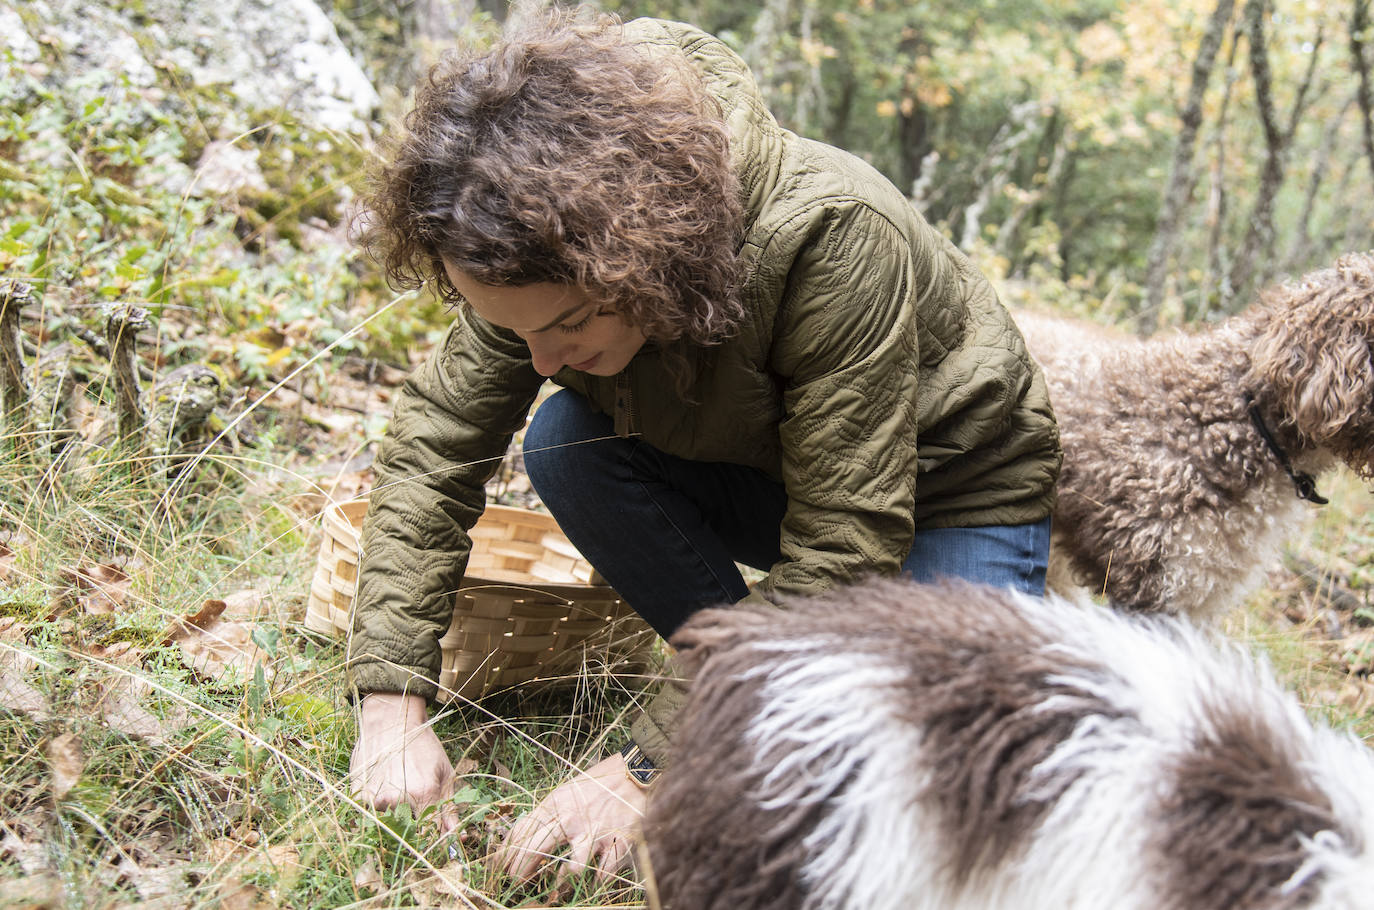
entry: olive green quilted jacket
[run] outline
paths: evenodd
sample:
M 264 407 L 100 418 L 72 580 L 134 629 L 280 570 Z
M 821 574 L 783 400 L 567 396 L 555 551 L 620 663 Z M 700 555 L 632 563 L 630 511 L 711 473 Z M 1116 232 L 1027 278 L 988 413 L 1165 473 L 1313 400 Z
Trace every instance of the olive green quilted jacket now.
M 781 531 L 782 558 L 751 596 L 816 592 L 872 571 L 896 573 L 917 528 L 1026 523 L 1048 516 L 1059 463 L 1058 435 L 1043 379 L 990 286 L 888 181 L 857 157 L 782 130 L 768 112 L 742 60 L 717 39 L 688 26 L 655 20 L 635 20 L 626 30 L 658 53 L 685 54 L 700 71 L 728 120 L 747 215 L 741 259 L 747 321 L 729 342 L 694 354 L 693 383 L 685 403 L 660 352 L 646 347 L 618 377 L 590 377 L 565 368 L 553 381 L 582 393 L 614 419 L 618 433 L 635 433 L 663 451 L 687 458 L 753 465 L 784 482 L 790 502 Z M 484 507 L 484 487 L 542 384 L 519 338 L 463 311 L 434 355 L 406 381 L 378 461 L 378 481 L 363 530 L 364 547 L 349 665 L 353 690 L 435 694 L 442 637 L 469 552 L 468 531 Z

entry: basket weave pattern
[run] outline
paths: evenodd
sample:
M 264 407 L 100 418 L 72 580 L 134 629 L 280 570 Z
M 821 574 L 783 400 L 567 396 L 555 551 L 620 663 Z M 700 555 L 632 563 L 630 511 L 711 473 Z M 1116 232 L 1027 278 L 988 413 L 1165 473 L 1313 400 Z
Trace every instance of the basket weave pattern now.
M 537 679 L 576 675 L 588 662 L 618 669 L 641 665 L 654 638 L 652 630 L 597 576 L 548 515 L 507 507 L 489 506 L 470 534 L 473 543 L 466 574 L 456 594 L 453 621 L 441 641 L 440 701 L 477 698 L 488 692 Z M 305 627 L 318 632 L 347 635 L 351 627 L 351 608 L 358 575 L 360 526 L 367 507 L 365 499 L 331 505 L 324 513 L 324 534 L 311 587 Z

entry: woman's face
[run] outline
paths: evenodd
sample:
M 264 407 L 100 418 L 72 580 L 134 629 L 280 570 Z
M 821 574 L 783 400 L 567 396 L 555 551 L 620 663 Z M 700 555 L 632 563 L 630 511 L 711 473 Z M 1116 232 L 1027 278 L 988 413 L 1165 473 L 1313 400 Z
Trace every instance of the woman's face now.
M 479 317 L 496 326 L 511 330 L 521 337 L 529 347 L 534 368 L 542 375 L 551 376 L 564 366 L 592 375 L 609 376 L 621 372 L 647 340 L 640 329 L 626 322 L 608 308 L 589 301 L 579 289 L 564 284 L 542 283 L 516 287 L 482 285 L 463 272 L 445 263 L 448 279 Z

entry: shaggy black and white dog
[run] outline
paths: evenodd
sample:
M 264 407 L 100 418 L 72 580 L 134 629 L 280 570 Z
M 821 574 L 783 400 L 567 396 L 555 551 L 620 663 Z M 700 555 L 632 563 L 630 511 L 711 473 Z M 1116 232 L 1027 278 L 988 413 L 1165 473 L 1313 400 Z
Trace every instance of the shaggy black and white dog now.
M 886 579 L 777 609 L 737 607 L 700 613 L 673 639 L 695 681 L 671 766 L 651 799 L 645 827 L 655 888 L 668 910 L 883 910 L 1124 910 L 1271 910 L 1374 907 L 1374 756 L 1355 738 L 1313 724 L 1261 662 L 1176 618 L 1126 616 L 1057 599 L 1039 600 L 968 585 L 922 586 Z

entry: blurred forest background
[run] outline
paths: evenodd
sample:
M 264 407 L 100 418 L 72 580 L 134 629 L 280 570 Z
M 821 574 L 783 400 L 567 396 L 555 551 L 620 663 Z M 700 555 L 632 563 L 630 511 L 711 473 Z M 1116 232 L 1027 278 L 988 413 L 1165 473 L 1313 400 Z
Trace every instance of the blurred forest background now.
M 570 769 L 599 759 L 646 681 L 612 674 L 444 713 L 435 726 L 461 771 L 462 835 L 444 844 L 407 812 L 374 814 L 349 803 L 346 780 L 355 722 L 342 691 L 343 644 L 302 624 L 325 505 L 365 493 L 395 388 L 447 328 L 448 313 L 424 292 L 396 295 L 348 239 L 348 224 L 385 126 L 404 114 L 412 84 L 454 42 L 490 42 L 512 11 L 494 0 L 0 0 L 0 841 L 0 905 L 33 906 L 641 906 L 636 883 L 540 882 L 522 888 L 485 869 L 482 857 L 511 819 Z M 989 274 L 1009 304 L 1051 308 L 1145 332 L 1222 318 L 1247 306 L 1262 286 L 1374 246 L 1374 36 L 1368 0 L 716 0 L 606 3 L 606 11 L 684 19 L 721 36 L 747 59 L 783 125 L 869 158 Z M 1346 475 L 1322 486 L 1334 500 L 1230 630 L 1267 651 L 1317 714 L 1374 734 L 1374 523 L 1364 485 Z M 492 499 L 525 503 L 519 472 L 509 467 L 495 478 Z

